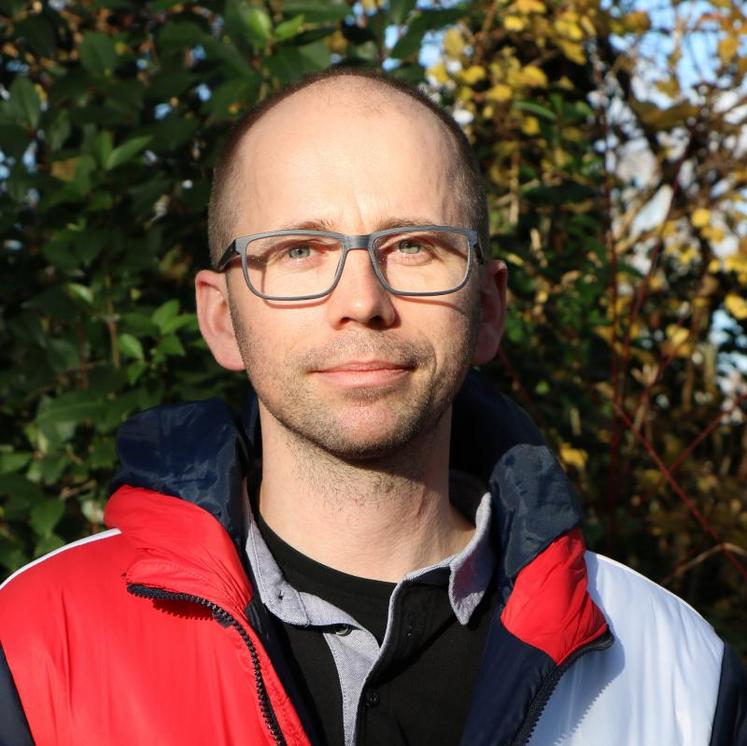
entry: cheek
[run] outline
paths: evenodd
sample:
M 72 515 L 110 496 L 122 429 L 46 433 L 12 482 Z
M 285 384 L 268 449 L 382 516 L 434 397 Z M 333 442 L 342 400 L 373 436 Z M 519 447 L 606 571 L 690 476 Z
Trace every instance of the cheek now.
M 305 324 L 291 309 L 276 309 L 268 308 L 258 299 L 258 303 L 243 304 L 240 309 L 233 305 L 231 313 L 236 336 L 247 373 L 252 383 L 266 387 L 281 383 L 291 371 L 294 359 L 298 357 L 313 339 L 313 329 L 319 326 Z

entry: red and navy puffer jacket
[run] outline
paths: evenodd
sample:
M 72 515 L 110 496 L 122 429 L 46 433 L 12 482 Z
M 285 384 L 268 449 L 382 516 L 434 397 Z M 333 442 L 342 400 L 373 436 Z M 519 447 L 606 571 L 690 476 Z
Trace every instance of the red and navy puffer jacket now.
M 118 440 L 122 466 L 104 516 L 109 530 L 61 549 L 16 573 L 0 592 L 0 744 L 51 746 L 141 744 L 307 744 L 316 741 L 305 708 L 273 637 L 266 611 L 253 590 L 252 573 L 243 551 L 242 489 L 254 455 L 251 435 L 257 432 L 256 406 L 241 423 L 217 400 L 148 411 L 123 427 Z M 604 606 L 604 591 L 590 593 L 586 583 L 589 562 L 578 527 L 580 514 L 567 481 L 526 416 L 506 399 L 492 394 L 484 381 L 471 377 L 455 404 L 451 463 L 484 479 L 493 493 L 496 537 L 503 555 L 497 576 L 499 596 L 462 743 L 471 745 L 542 743 L 549 728 L 559 743 L 589 743 L 583 720 L 601 716 L 590 704 L 616 685 L 600 686 L 617 663 L 601 664 L 614 644 L 607 620 L 592 596 Z M 725 692 L 711 693 L 705 708 L 711 743 L 738 743 L 744 734 L 739 725 L 740 670 L 724 652 L 720 682 Z M 646 743 L 653 732 L 642 713 L 642 741 L 596 738 L 597 743 Z M 570 679 L 568 671 L 581 682 L 560 702 L 557 694 Z M 678 732 L 677 722 L 664 733 Z

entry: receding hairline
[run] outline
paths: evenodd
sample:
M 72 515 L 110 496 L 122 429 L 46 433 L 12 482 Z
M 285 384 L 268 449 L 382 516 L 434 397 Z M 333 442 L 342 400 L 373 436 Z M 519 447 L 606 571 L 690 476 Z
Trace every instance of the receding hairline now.
M 320 94 L 330 103 L 336 101 L 335 94 L 339 88 L 343 95 L 348 95 L 352 111 L 381 115 L 383 111 L 380 104 L 385 103 L 389 109 L 394 108 L 403 113 L 414 110 L 427 114 L 428 118 L 438 123 L 440 129 L 446 133 L 452 147 L 456 144 L 447 126 L 426 104 L 410 92 L 394 87 L 383 78 L 358 75 L 341 75 L 334 77 L 322 78 L 292 92 L 276 101 L 260 114 L 243 134 L 239 141 L 243 141 L 255 127 L 275 115 L 292 102 L 302 98 L 312 99 L 312 104 L 323 105 L 318 102 Z
M 399 90 L 391 87 L 377 79 L 345 77 L 321 79 L 283 98 L 267 109 L 243 132 L 234 145 L 232 167 L 228 175 L 228 186 L 238 189 L 247 165 L 247 151 L 251 147 L 253 136 L 262 135 L 269 129 L 272 134 L 273 118 L 287 116 L 287 109 L 292 106 L 323 108 L 327 106 L 337 106 L 342 102 L 352 115 L 362 114 L 381 118 L 393 111 L 403 115 L 415 113 L 423 117 L 423 121 L 435 124 L 448 154 L 448 161 L 444 164 L 451 176 L 459 170 L 459 155 L 457 143 L 446 125 L 429 109 L 418 100 Z
M 479 194 L 479 170 L 466 137 L 447 112 L 427 99 L 423 93 L 386 75 L 376 72 L 344 69 L 309 76 L 257 105 L 240 120 L 228 136 L 216 165 L 209 208 L 209 233 L 211 258 L 215 266 L 230 237 L 237 219 L 235 201 L 228 202 L 229 195 L 241 174 L 243 158 L 239 157 L 249 141 L 252 132 L 292 101 L 305 97 L 317 106 L 319 95 L 325 96 L 328 101 L 339 91 L 348 96 L 353 110 L 380 116 L 384 110 L 393 108 L 403 112 L 419 111 L 426 114 L 428 119 L 435 122 L 448 147 L 449 158 L 447 168 L 462 184 L 465 194 L 460 200 L 460 208 L 479 224 L 482 219 L 482 210 L 475 205 L 481 198 L 484 203 L 484 194 Z

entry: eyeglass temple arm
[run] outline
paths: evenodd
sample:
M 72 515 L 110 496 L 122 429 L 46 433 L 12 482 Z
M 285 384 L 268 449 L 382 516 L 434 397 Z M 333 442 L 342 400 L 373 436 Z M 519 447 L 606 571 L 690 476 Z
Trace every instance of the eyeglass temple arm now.
M 216 269 L 218 271 L 223 271 L 231 259 L 235 256 L 241 256 L 236 246 L 236 240 L 234 240 L 224 252 L 218 262 Z

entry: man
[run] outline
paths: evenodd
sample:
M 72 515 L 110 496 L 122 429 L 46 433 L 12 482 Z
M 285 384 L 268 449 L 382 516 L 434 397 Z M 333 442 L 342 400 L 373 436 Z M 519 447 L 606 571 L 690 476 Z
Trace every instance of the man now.
M 152 410 L 131 420 L 119 434 L 121 466 L 105 516 L 109 531 L 65 548 L 15 575 L 0 594 L 0 638 L 4 650 L 0 742 L 49 744 L 305 744 L 729 744 L 745 742 L 744 685 L 738 660 L 689 606 L 621 565 L 584 552 L 575 500 L 561 470 L 524 414 L 468 369 L 492 359 L 500 340 L 505 312 L 506 267 L 488 258 L 485 200 L 475 162 L 458 127 L 426 99 L 386 78 L 339 70 L 306 80 L 252 112 L 229 138 L 216 169 L 210 212 L 212 270 L 198 273 L 195 290 L 201 331 L 217 361 L 229 370 L 246 370 L 258 397 L 238 421 L 217 401 Z

